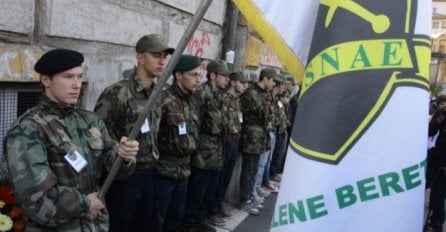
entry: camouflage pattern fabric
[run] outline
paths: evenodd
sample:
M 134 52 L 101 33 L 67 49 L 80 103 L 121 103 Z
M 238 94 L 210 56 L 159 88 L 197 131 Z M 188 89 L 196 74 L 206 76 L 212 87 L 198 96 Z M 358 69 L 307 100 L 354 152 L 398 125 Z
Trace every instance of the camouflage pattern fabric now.
M 263 104 L 267 107 L 266 120 L 265 127 L 268 131 L 272 132 L 276 132 L 278 122 L 276 121 L 278 120 L 277 115 L 277 104 L 276 106 L 277 100 L 275 96 L 274 97 L 272 91 L 264 91 L 266 92 L 261 92 L 260 96 L 261 96 Z
M 199 106 L 201 127 L 200 127 L 198 147 L 196 155 L 192 156 L 192 165 L 199 168 L 207 170 L 214 170 L 218 171 L 222 169 L 223 163 L 223 138 L 224 126 L 222 112 L 222 95 L 219 90 L 211 85 L 210 80 L 208 82 L 198 87 L 194 94 Z
M 246 92 L 242 94 L 240 98 L 243 115 L 243 120 L 240 144 L 241 151 L 245 153 L 255 154 L 259 154 L 259 155 L 271 147 L 269 136 L 267 129 L 268 124 L 271 117 L 270 107 L 270 95 L 269 91 L 260 88 L 257 83 L 255 83 L 249 87 Z
M 89 201 L 86 195 L 99 190 L 99 181 L 107 169 L 111 167 L 116 155 L 112 155 L 112 151 L 117 148 L 117 144 L 109 135 L 103 121 L 94 114 L 77 108 L 59 105 L 51 101 L 44 95 L 42 101 L 36 106 L 30 109 L 15 121 L 5 137 L 5 147 L 11 185 L 21 207 L 29 218 L 27 231 L 108 231 L 108 215 L 106 214 L 93 221 L 89 221 L 81 216 L 89 211 Z M 84 157 L 88 164 L 79 173 L 66 161 L 64 157 L 75 150 Z M 129 167 L 123 166 L 117 177 L 123 179 L 133 171 L 134 165 Z
M 274 102 L 275 110 L 275 114 L 276 128 L 277 128 L 276 132 L 279 133 L 284 133 L 286 130 L 288 125 L 288 121 L 287 110 L 286 105 L 279 100 L 278 100 Z
M 242 114 L 239 96 L 232 94 L 234 93 L 226 92 L 223 96 L 223 111 L 222 109 L 225 125 L 225 134 L 235 134 L 240 133 L 241 129 L 240 115 L 241 116 L 243 115 Z
M 192 96 L 181 91 L 177 84 L 174 83 L 171 87 L 162 93 L 161 113 L 162 113 L 158 138 L 158 146 L 160 154 L 159 159 L 155 164 L 155 175 L 176 179 L 182 179 L 190 177 L 190 157 L 196 153 L 197 147 L 199 124 L 198 106 L 195 100 Z
M 154 87 L 145 88 L 136 77 L 134 70 L 130 76 L 106 88 L 99 97 L 94 110 L 97 115 L 103 119 L 112 137 L 117 140 L 123 136 L 127 136 L 131 131 L 136 121 L 151 93 Z M 155 105 L 151 110 L 148 115 L 147 121 L 150 128 L 149 132 L 139 134 L 136 139 L 139 143 L 139 150 L 136 158 L 136 162 L 152 162 L 157 160 L 159 156 L 159 152 L 157 146 L 157 135 L 159 127 L 160 109 L 160 99 L 158 98 Z

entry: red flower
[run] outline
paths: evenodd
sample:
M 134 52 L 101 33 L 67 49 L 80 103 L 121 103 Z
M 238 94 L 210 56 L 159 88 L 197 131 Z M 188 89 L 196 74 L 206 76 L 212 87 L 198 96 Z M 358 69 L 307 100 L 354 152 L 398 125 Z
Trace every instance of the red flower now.
M 17 203 L 15 198 L 11 193 L 9 186 L 5 185 L 0 187 L 0 200 L 1 200 L 7 204 L 16 205 Z

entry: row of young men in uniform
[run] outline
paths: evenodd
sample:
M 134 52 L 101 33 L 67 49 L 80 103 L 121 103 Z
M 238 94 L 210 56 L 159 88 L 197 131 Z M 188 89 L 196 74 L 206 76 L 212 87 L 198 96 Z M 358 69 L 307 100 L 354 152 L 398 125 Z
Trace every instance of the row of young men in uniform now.
M 76 107 L 80 89 L 82 54 L 69 50 L 56 50 L 48 52 L 39 61 L 46 64 L 41 69 L 36 62 L 35 70 L 40 73 L 44 94 L 43 102 L 19 119 L 6 136 L 8 166 L 16 195 L 30 219 L 29 228 L 44 230 L 65 231 L 75 228 L 83 231 L 95 228 L 99 231 L 117 231 L 215 231 L 208 223 L 215 223 L 210 216 L 228 216 L 223 210 L 221 204 L 231 177 L 240 142 L 243 164 L 240 184 L 242 209 L 255 214 L 258 206 L 253 203 L 252 196 L 260 155 L 269 149 L 268 132 L 274 132 L 273 117 L 273 102 L 269 91 L 276 82 L 283 81 L 273 69 L 263 69 L 258 80 L 238 102 L 237 97 L 246 90 L 248 79 L 243 72 L 230 72 L 224 62 L 212 60 L 207 66 L 207 82 L 199 86 L 201 59 L 183 54 L 173 72 L 173 84 L 163 92 L 156 105 L 149 113 L 135 141 L 128 142 L 125 138 L 131 131 L 137 118 L 154 88 L 156 78 L 164 72 L 168 54 L 173 54 L 173 49 L 168 47 L 162 35 L 146 35 L 139 39 L 136 45 L 137 66 L 121 80 L 105 89 L 100 96 L 95 107 L 95 115 L 85 113 L 73 114 L 79 111 Z M 109 152 L 114 148 L 111 138 L 116 141 L 121 138 L 118 153 L 125 161 L 121 169 L 122 177 L 114 181 L 107 194 L 103 205 L 96 192 L 103 175 L 103 166 L 108 167 L 116 157 Z M 41 149 L 35 150 L 35 146 L 28 149 L 20 148 L 23 134 L 38 134 Z M 46 126 L 35 126 L 24 123 L 29 118 Z M 29 153 L 42 152 L 42 160 L 31 158 Z M 48 174 L 44 180 L 38 173 L 45 170 Z M 66 115 L 74 117 L 68 124 Z M 41 112 L 48 113 L 43 121 Z M 74 75 L 70 72 L 74 69 L 80 71 Z M 269 102 L 264 101 L 263 97 L 268 95 Z M 32 187 L 45 182 L 42 187 Z M 55 144 L 48 147 L 48 140 Z M 63 87 L 59 80 L 67 82 Z M 44 198 L 36 200 L 36 194 Z M 77 84 L 68 84 L 72 79 Z M 41 165 L 32 165 L 30 160 Z M 74 198 L 75 207 L 70 204 Z M 98 116 L 102 121 L 94 118 Z

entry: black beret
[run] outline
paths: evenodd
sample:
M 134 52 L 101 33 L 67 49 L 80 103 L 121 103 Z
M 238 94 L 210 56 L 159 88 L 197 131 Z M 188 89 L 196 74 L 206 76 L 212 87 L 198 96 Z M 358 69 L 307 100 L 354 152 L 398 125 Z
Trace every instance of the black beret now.
M 201 65 L 201 60 L 198 56 L 188 55 L 182 55 L 179 60 L 174 70 L 177 71 L 188 71 L 193 69 Z
M 33 69 L 38 73 L 42 74 L 51 75 L 76 67 L 81 66 L 84 60 L 84 56 L 79 52 L 67 49 L 55 49 L 45 53 L 36 63 Z

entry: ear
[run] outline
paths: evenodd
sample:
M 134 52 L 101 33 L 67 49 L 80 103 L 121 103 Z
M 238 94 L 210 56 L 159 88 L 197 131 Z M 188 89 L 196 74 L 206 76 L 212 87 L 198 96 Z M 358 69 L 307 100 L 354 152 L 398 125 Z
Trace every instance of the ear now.
M 138 65 L 139 64 L 143 64 L 144 62 L 143 63 L 144 57 L 144 53 L 137 53 L 136 57 Z
M 175 72 L 173 76 L 175 81 L 179 82 L 183 77 L 183 73 L 179 71 L 175 71 Z
M 210 78 L 211 80 L 215 80 L 215 79 L 217 76 L 217 74 L 213 72 L 210 73 Z
M 41 75 L 40 78 L 41 82 L 44 87 L 49 87 L 51 83 L 51 80 L 49 76 L 47 75 Z

